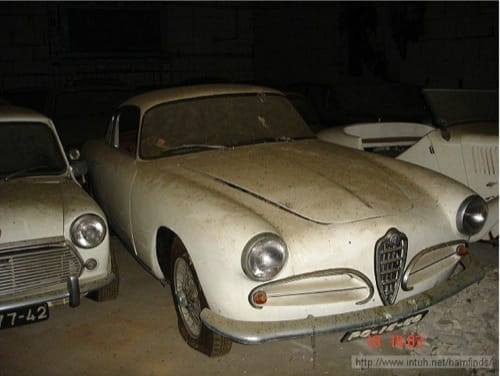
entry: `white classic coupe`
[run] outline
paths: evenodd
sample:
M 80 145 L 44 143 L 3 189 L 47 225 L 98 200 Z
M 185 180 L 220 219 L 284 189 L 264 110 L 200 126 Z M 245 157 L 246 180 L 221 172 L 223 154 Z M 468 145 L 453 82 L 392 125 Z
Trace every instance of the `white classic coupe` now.
M 221 355 L 230 350 L 232 341 L 245 344 L 334 332 L 342 333 L 342 340 L 348 341 L 390 331 L 419 321 L 429 307 L 482 278 L 483 272 L 468 252 L 467 241 L 474 234 L 480 232 L 487 218 L 487 204 L 467 187 L 432 171 L 400 161 L 318 141 L 283 93 L 265 87 L 242 85 L 201 85 L 166 89 L 143 94 L 126 101 L 113 115 L 105 139 L 86 142 L 82 154 L 88 163 L 93 192 L 107 214 L 112 227 L 144 266 L 158 279 L 170 282 L 180 332 L 190 346 L 210 356 Z
M 0 104 L 0 329 L 41 321 L 49 318 L 49 307 L 55 304 L 68 303 L 73 307 L 79 306 L 81 295 L 88 295 L 99 301 L 116 297 L 119 288 L 116 264 L 110 253 L 107 224 L 103 211 L 75 180 L 52 122 L 47 117 L 28 109 Z
M 381 121 L 372 123 L 360 123 L 328 128 L 317 133 L 317 137 L 322 140 L 353 148 L 387 155 L 439 172 L 469 187 L 486 200 L 489 207 L 489 217 L 482 232 L 472 237 L 471 241 L 482 239 L 486 240 L 498 237 L 499 231 L 498 217 L 499 183 L 499 161 L 498 116 L 498 92 L 490 90 L 473 90 L 423 89 L 423 96 L 437 126 L 419 123 Z

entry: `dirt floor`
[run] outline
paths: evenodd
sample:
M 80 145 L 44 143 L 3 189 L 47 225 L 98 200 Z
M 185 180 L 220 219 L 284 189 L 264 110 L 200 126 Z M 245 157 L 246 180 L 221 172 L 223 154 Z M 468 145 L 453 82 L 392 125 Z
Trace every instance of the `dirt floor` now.
M 224 357 L 210 359 L 188 347 L 178 333 L 175 313 L 169 288 L 163 286 L 142 268 L 124 248 L 116 237 L 112 237 L 112 245 L 117 252 L 121 278 L 121 291 L 117 300 L 99 303 L 84 298 L 80 307 L 73 309 L 66 306 L 52 307 L 49 321 L 0 331 L 0 376 L 85 375 L 148 375 L 302 375 L 441 375 L 498 374 L 498 362 L 495 370 L 440 369 L 352 369 L 351 357 L 358 355 L 458 355 L 498 355 L 498 248 L 487 244 L 477 244 L 472 246 L 489 272 L 480 285 L 475 285 L 433 308 L 418 327 L 410 329 L 400 335 L 419 334 L 423 336 L 423 346 L 417 349 L 393 348 L 390 336 L 382 336 L 379 349 L 371 345 L 364 339 L 345 344 L 339 343 L 339 336 L 331 335 L 248 346 L 234 344 L 231 353 Z

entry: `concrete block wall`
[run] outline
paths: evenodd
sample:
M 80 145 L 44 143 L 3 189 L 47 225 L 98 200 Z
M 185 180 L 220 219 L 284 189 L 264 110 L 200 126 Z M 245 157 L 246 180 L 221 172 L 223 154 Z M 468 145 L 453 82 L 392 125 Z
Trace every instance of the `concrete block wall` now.
M 308 3 L 179 3 L 158 2 L 146 4 L 159 13 L 161 40 L 158 50 L 152 53 L 118 54 L 77 54 L 70 52 L 64 12 L 70 7 L 109 8 L 145 7 L 140 3 L 117 2 L 109 3 L 103 2 L 75 3 L 71 2 L 25 3 L 0 3 L 0 96 L 6 91 L 31 88 L 60 89 L 77 79 L 90 77 L 115 78 L 136 86 L 164 86 L 196 78 L 221 78 L 232 81 L 255 81 L 272 83 L 321 82 L 333 82 L 349 74 L 348 49 L 357 47 L 350 46 L 345 31 L 340 30 L 342 2 Z M 423 31 L 417 38 L 406 43 L 406 57 L 399 54 L 394 41 L 390 9 L 403 3 L 375 3 L 377 10 L 377 32 L 371 36 L 374 47 L 385 59 L 385 75 L 379 78 L 425 86 L 459 88 L 487 88 L 498 87 L 498 2 L 426 2 L 423 17 Z
M 424 31 L 418 40 L 408 42 L 408 54 L 406 58 L 395 59 L 391 62 L 400 66 L 400 76 L 394 78 L 404 82 L 413 83 L 429 87 L 466 88 L 498 88 L 498 2 L 427 2 L 424 17 Z
M 338 29 L 338 3 L 323 3 L 312 6 L 305 4 L 290 3 L 285 5 L 261 5 L 254 10 L 255 24 L 255 73 L 258 80 L 264 82 L 282 82 L 291 83 L 317 81 L 326 82 L 334 81 L 341 74 L 345 53 Z
M 150 53 L 75 53 L 70 50 L 68 32 L 68 9 L 72 7 L 84 7 L 88 9 L 144 7 L 141 3 L 130 4 L 126 3 L 68 3 L 0 3 L 0 94 L 14 90 L 31 90 L 35 88 L 46 88 L 50 90 L 58 90 L 66 87 L 76 80 L 84 78 L 111 78 L 120 80 L 132 86 L 143 86 L 147 87 L 171 85 L 181 81 L 201 77 L 224 77 L 228 80 L 241 81 L 253 79 L 253 15 L 250 7 L 238 5 L 234 6 L 222 3 L 195 6 L 187 4 L 153 3 L 148 4 L 159 13 L 161 41 L 158 51 Z
M 188 5 L 177 4 L 168 7 L 167 30 L 167 38 L 165 48 L 167 49 L 172 81 L 180 82 L 194 78 L 222 78 L 232 81 L 248 81 L 253 79 L 253 15 L 251 7 L 223 5 L 223 3 L 218 6 L 210 5 L 202 5 L 195 7 Z
M 42 5 L 20 6 L 13 3 L 0 4 L 0 52 L 0 91 L 5 88 L 30 87 L 50 87 L 51 66 L 49 58 L 48 24 L 47 7 Z

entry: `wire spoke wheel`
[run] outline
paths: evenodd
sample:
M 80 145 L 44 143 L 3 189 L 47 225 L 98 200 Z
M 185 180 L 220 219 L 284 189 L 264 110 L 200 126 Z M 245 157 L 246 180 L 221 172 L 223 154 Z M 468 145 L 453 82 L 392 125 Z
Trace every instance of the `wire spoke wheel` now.
M 232 344 L 230 340 L 214 332 L 205 326 L 200 316 L 203 309 L 210 309 L 205 296 L 192 261 L 187 251 L 182 243 L 178 238 L 175 238 L 172 245 L 172 251 L 170 259 L 170 284 L 176 312 L 178 319 L 178 324 L 180 333 L 187 344 L 198 351 L 211 357 L 220 356 L 226 354 L 230 351 Z
M 175 263 L 174 268 L 174 287 L 177 298 L 180 315 L 183 322 L 190 335 L 194 338 L 198 338 L 201 332 L 202 324 L 200 317 L 201 309 L 201 304 L 194 277 L 186 261 L 182 258 L 178 258 Z

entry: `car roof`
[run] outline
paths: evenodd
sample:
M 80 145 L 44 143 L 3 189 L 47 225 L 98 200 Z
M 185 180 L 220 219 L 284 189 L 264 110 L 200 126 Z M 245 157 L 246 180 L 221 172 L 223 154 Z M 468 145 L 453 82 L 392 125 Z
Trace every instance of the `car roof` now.
M 147 92 L 133 97 L 124 102 L 121 106 L 134 105 L 140 108 L 143 113 L 152 107 L 162 103 L 201 97 L 231 94 L 264 93 L 284 95 L 283 93 L 277 90 L 262 86 L 241 84 L 206 84 L 202 85 L 180 86 Z
M 50 123 L 50 119 L 46 116 L 38 112 L 28 108 L 15 106 L 8 104 L 3 104 L 3 102 L 0 106 L 0 121 L 4 122 L 9 121 L 14 121 L 37 122 Z

